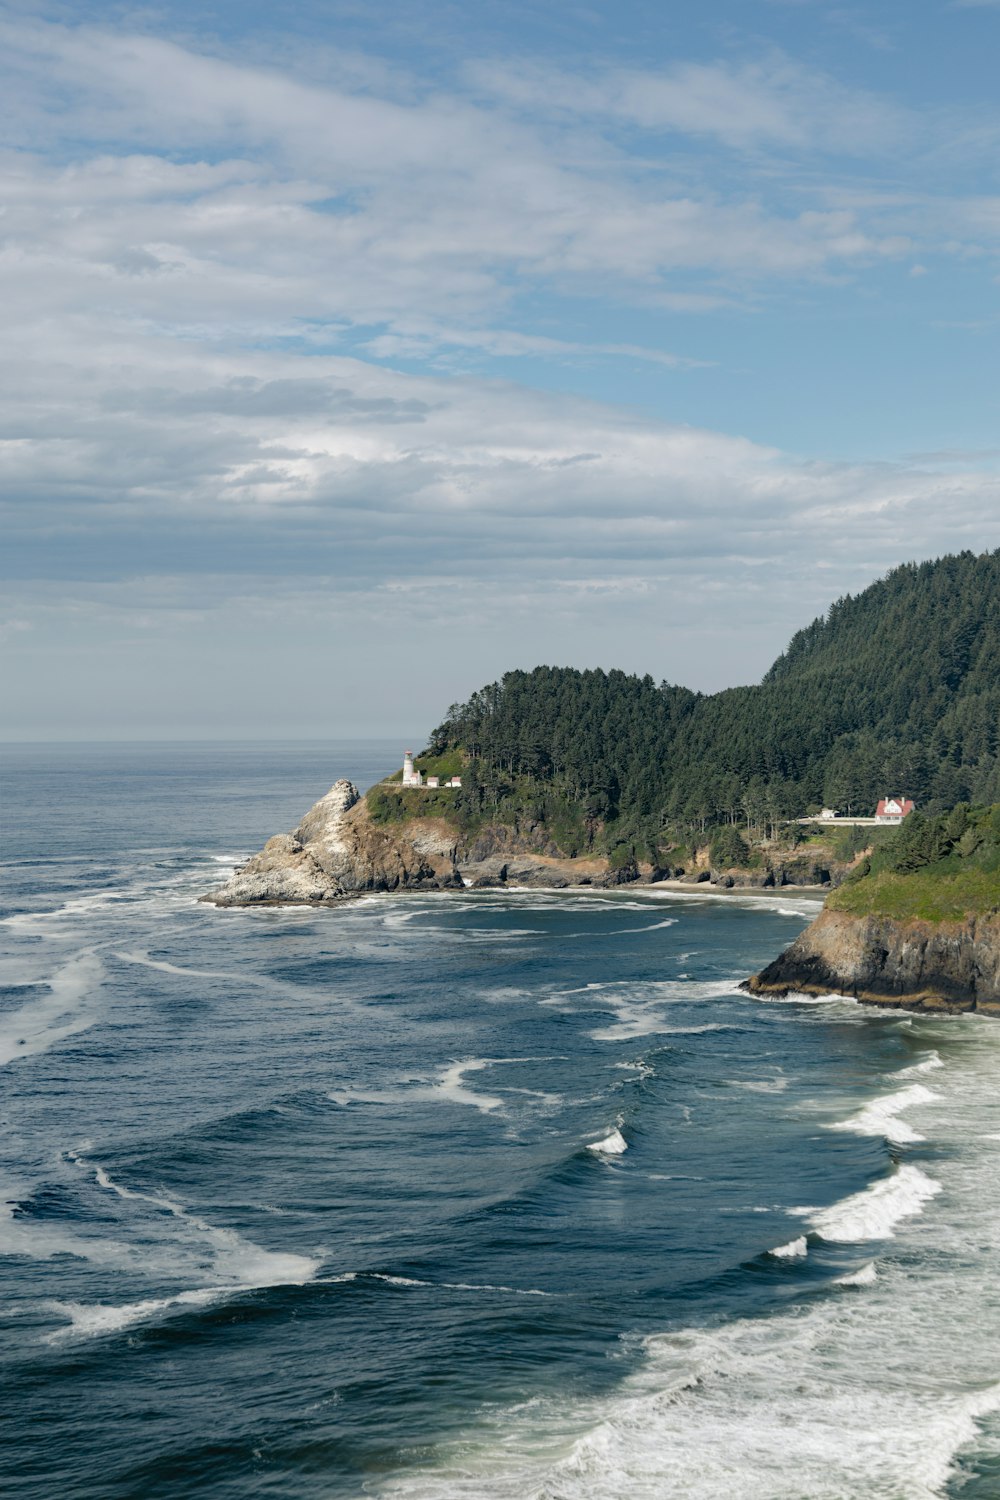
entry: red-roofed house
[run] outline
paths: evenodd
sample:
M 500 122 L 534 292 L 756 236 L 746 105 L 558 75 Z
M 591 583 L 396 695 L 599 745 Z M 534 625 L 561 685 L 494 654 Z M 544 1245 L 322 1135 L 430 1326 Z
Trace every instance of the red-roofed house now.
M 904 797 L 897 798 L 885 798 L 879 801 L 876 809 L 875 818 L 878 823 L 899 824 L 913 810 L 915 805 L 912 800 Z

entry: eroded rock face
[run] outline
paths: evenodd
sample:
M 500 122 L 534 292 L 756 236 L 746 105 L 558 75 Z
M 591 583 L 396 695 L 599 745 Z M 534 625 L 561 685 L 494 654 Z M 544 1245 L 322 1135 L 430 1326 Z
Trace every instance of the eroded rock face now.
M 546 835 L 540 824 L 519 830 L 500 826 L 483 828 L 465 845 L 457 828 L 445 818 L 416 818 L 404 823 L 374 824 L 355 784 L 339 779 L 291 832 L 275 836 L 222 886 L 202 898 L 221 906 L 334 902 L 365 891 L 424 890 L 490 886 L 562 888 L 579 885 L 605 887 L 684 874 L 682 869 L 642 868 L 633 860 L 613 871 L 603 856 L 568 857 Z M 772 885 L 785 879 L 768 870 L 712 872 L 711 878 L 717 885 Z M 709 880 L 708 870 L 688 878 Z
M 333 899 L 344 893 L 341 878 L 349 863 L 349 850 L 344 828 L 345 815 L 359 802 L 359 792 L 352 782 L 340 779 L 310 810 L 293 833 L 276 835 L 220 888 L 209 893 L 204 899 L 219 905 L 241 905 L 272 902 L 316 902 Z
M 222 906 L 335 902 L 365 891 L 420 890 L 498 886 L 566 887 L 571 884 L 598 882 L 604 877 L 605 861 L 564 862 L 550 855 L 524 853 L 507 830 L 486 830 L 469 849 L 461 848 L 457 830 L 443 818 L 423 818 L 404 823 L 376 824 L 370 819 L 366 803 L 352 783 L 341 779 L 311 808 L 294 831 L 273 837 L 224 884 L 201 899 Z
M 744 986 L 752 993 L 769 994 L 840 992 L 869 1003 L 892 1004 L 919 1010 L 975 1010 L 1000 1016 L 1000 917 L 973 918 L 963 923 L 900 922 L 827 910 L 772 963 Z
M 765 865 L 748 869 L 734 867 L 722 870 L 713 869 L 705 876 L 715 885 L 728 889 L 736 887 L 745 888 L 770 889 L 786 886 L 819 886 L 828 889 L 839 886 L 850 872 L 851 866 L 843 862 L 821 863 L 812 858 L 793 855 L 772 857 Z
M 392 833 L 372 823 L 356 785 L 341 779 L 312 807 L 292 833 L 275 836 L 221 887 L 202 898 L 223 907 L 273 903 L 313 903 L 337 901 L 362 891 L 395 889 L 400 886 L 415 888 L 442 888 L 462 884 L 455 868 L 455 836 L 440 820 L 421 820 L 411 837 L 405 831 Z

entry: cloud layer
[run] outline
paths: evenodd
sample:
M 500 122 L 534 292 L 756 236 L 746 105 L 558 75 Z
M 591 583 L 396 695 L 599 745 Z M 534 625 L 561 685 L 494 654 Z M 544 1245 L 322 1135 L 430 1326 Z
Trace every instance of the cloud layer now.
M 914 555 L 1000 543 L 993 458 L 954 454 L 890 463 L 820 461 L 616 401 L 613 373 L 589 396 L 559 372 L 647 368 L 694 381 L 717 360 L 687 346 L 691 315 L 751 317 L 800 289 L 954 263 L 988 264 L 1000 233 L 1000 200 L 981 190 L 958 196 L 947 141 L 995 142 L 995 122 L 956 113 L 949 126 L 776 54 L 640 69 L 502 59 L 467 61 L 447 86 L 354 55 L 294 68 L 164 35 L 11 19 L 0 28 L 12 129 L 1 157 L 6 358 L 0 368 L 0 479 L 8 517 L 10 695 L 23 733 L 250 729 L 254 694 L 298 681 L 296 732 L 352 729 L 302 702 L 324 661 L 353 676 L 359 728 L 428 724 L 448 700 L 507 666 L 547 659 L 614 661 L 709 688 L 760 673 L 789 632 L 837 594 Z M 655 320 L 674 312 L 678 347 L 637 335 L 622 310 Z

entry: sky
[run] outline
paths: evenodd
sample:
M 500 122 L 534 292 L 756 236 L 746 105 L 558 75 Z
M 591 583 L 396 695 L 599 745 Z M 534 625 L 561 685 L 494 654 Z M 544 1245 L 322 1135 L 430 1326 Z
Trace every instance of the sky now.
M 1 699 L 6 739 L 307 738 L 390 735 L 418 741 L 456 701 L 510 669 L 540 664 L 617 667 L 707 691 L 758 679 L 797 628 L 903 561 L 1000 546 L 1000 100 L 1000 0 L 758 0 L 452 3 L 448 0 L 233 0 L 124 6 L 75 2 L 0 5 L 0 93 L 4 99 L 0 207 L 0 466 L 4 522 Z

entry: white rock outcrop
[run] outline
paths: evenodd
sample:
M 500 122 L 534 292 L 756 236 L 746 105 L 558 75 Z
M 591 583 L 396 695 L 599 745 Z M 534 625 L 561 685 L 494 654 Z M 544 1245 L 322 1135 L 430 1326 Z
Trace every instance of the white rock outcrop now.
M 348 813 L 360 802 L 360 793 L 353 783 L 342 778 L 312 807 L 292 833 L 280 834 L 269 839 L 262 850 L 237 870 L 226 884 L 203 898 L 218 905 L 241 905 L 265 903 L 313 903 L 337 899 L 356 887 L 354 880 L 354 841 L 345 826 Z
M 409 890 L 422 891 L 509 885 L 563 888 L 571 884 L 618 884 L 622 871 L 608 872 L 606 859 L 577 860 L 530 853 L 509 829 L 482 829 L 469 848 L 455 819 L 434 814 L 382 821 L 373 819 L 355 784 L 342 778 L 312 807 L 292 832 L 274 836 L 221 886 L 201 898 L 219 906 L 331 903 L 362 892 Z

